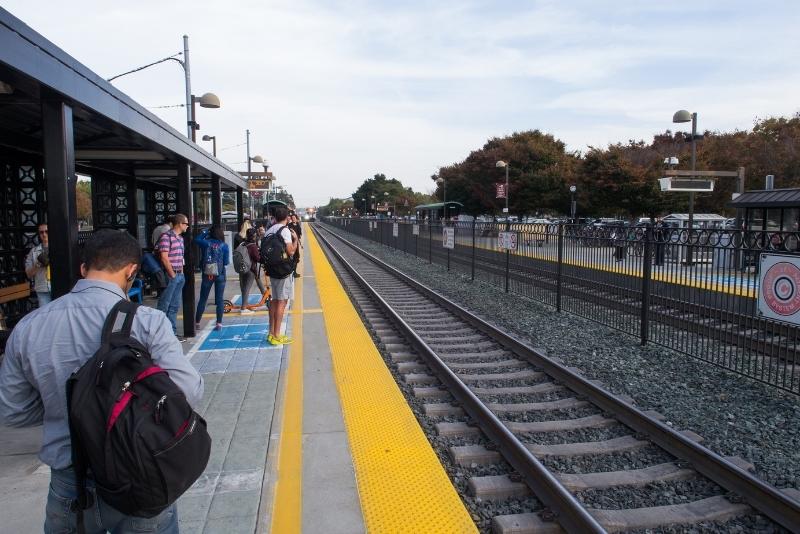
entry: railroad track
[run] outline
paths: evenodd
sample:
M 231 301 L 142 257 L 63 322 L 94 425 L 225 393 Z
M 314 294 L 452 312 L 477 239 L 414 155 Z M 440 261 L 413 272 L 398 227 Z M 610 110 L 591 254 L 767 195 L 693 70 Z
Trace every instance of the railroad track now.
M 434 420 L 437 434 L 452 443 L 446 452 L 454 465 L 483 474 L 470 477 L 467 485 L 473 502 L 492 502 L 533 495 L 528 509 L 492 516 L 491 529 L 495 532 L 598 532 L 635 530 L 694 524 L 725 531 L 725 521 L 739 521 L 738 526 L 771 521 L 789 531 L 800 532 L 800 501 L 797 490 L 783 492 L 749 474 L 752 467 L 739 458 L 724 458 L 699 444 L 701 437 L 691 432 L 678 432 L 662 422 L 659 414 L 638 410 L 630 400 L 615 395 L 555 359 L 517 340 L 325 229 L 315 224 L 314 229 L 339 276 L 395 368 L 427 418 Z M 496 474 L 485 474 L 487 465 L 501 465 Z M 628 507 L 617 502 L 623 494 Z

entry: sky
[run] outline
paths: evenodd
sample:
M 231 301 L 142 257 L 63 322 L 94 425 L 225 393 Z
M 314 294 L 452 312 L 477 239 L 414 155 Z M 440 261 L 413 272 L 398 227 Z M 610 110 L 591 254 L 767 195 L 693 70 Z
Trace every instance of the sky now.
M 2 6 L 92 70 L 106 78 L 182 51 L 182 35 L 189 35 L 193 93 L 217 93 L 223 104 L 219 110 L 198 108 L 199 135 L 217 135 L 219 158 L 237 170 L 246 170 L 245 129 L 251 130 L 251 155 L 261 155 L 299 206 L 325 205 L 331 197 L 347 197 L 366 179 L 380 172 L 422 192 L 435 189 L 430 177 L 442 166 L 458 162 L 489 139 L 536 128 L 564 141 L 569 150 L 582 151 L 632 139 L 650 141 L 655 133 L 687 127 L 670 123 L 673 113 L 682 108 L 698 113 L 699 130 L 725 131 L 750 129 L 757 118 L 792 115 L 800 111 L 800 4 L 795 0 L 705 0 L 657 2 L 634 0 L 361 1 L 267 0 L 113 2 L 94 0 L 53 1 L 3 0 Z M 113 84 L 183 133 L 186 121 L 184 108 L 154 108 L 180 104 L 184 98 L 183 73 L 177 62 L 167 62 L 115 80 Z

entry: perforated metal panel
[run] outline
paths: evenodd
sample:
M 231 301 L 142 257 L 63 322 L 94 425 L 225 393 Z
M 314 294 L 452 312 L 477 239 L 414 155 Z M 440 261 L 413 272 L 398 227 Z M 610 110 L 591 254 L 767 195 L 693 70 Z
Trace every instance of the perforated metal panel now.
M 0 287 L 6 287 L 28 281 L 24 271 L 24 262 L 27 252 L 38 243 L 37 236 L 37 226 L 46 219 L 47 204 L 44 181 L 41 169 L 35 166 L 0 160 Z M 31 298 L 14 301 L 2 305 L 8 326 L 13 326 L 24 314 L 33 309 L 35 300 Z

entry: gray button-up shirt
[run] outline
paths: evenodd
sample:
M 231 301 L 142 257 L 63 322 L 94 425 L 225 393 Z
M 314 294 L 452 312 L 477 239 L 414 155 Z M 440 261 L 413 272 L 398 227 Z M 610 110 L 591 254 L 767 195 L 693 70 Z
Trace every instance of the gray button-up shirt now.
M 85 279 L 78 281 L 70 293 L 27 315 L 14 328 L 6 346 L 5 357 L 0 369 L 0 421 L 9 426 L 20 427 L 43 423 L 43 438 L 39 458 L 53 469 L 62 469 L 71 465 L 71 450 L 66 405 L 66 382 L 72 372 L 78 369 L 96 352 L 100 345 L 102 327 L 112 306 L 126 296 L 120 287 L 112 283 L 96 280 Z M 203 379 L 184 354 L 167 318 L 162 311 L 142 306 L 137 310 L 131 334 L 148 349 L 155 364 L 166 370 L 173 381 L 184 392 L 189 403 L 195 407 L 203 396 Z

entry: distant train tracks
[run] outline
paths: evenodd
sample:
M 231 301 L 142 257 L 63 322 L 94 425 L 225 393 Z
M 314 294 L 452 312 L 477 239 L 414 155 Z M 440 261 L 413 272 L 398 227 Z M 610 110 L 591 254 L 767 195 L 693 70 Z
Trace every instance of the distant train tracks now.
M 623 531 L 692 524 L 709 525 L 724 531 L 726 520 L 746 522 L 763 516 L 792 532 L 800 531 L 800 505 L 796 493 L 786 493 L 757 479 L 749 471 L 752 467 L 739 458 L 725 458 L 700 445 L 700 435 L 673 430 L 658 414 L 637 409 L 631 400 L 616 396 L 543 352 L 526 345 L 318 225 L 313 227 L 345 286 L 386 353 L 404 389 L 413 394 L 410 402 L 419 408 L 420 415 L 434 421 L 440 444 L 445 444 L 450 463 L 471 475 L 466 484 L 472 504 L 517 499 L 524 504 L 510 509 L 492 508 L 491 529 L 495 532 L 557 532 L 559 526 L 569 532 Z
M 664 295 L 650 294 L 649 317 L 650 322 L 705 337 L 714 342 L 749 351 L 790 364 L 800 363 L 800 336 L 793 326 L 771 324 L 735 309 L 728 309 L 688 301 Z M 564 273 L 560 291 L 564 297 L 597 305 L 629 317 L 629 322 L 636 322 L 641 314 L 641 293 L 639 289 L 622 287 L 579 276 Z M 553 271 L 538 264 L 545 260 L 521 257 L 509 266 L 509 277 L 511 281 L 523 284 L 529 284 L 554 295 L 558 290 Z M 504 266 L 498 263 L 497 256 L 503 253 L 489 250 L 480 250 L 475 259 L 478 270 L 501 279 L 505 276 Z M 461 264 L 461 271 L 469 271 L 471 259 L 458 254 L 451 254 L 449 260 L 452 265 Z M 431 253 L 441 265 L 445 263 L 446 251 L 438 247 Z M 793 381 L 786 389 L 793 390 L 796 385 Z M 674 348 L 693 354 L 692 350 L 685 350 L 679 346 Z

